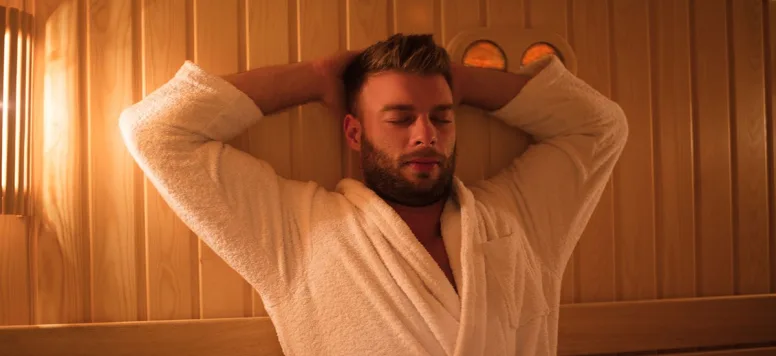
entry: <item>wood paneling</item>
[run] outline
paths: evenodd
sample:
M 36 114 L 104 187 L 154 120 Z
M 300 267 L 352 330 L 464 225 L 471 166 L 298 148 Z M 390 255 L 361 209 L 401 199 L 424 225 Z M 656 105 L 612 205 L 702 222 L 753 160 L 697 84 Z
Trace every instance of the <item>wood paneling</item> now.
M 205 69 L 219 76 L 239 71 L 238 24 L 239 20 L 238 7 L 238 0 L 197 0 L 194 4 L 194 28 L 195 40 L 194 60 Z M 233 270 L 208 246 L 200 240 L 199 268 L 201 301 L 200 308 L 202 318 L 216 318 L 246 316 L 252 315 L 252 297 L 246 281 Z
M 776 292 L 776 192 L 774 132 L 774 63 L 776 56 L 776 4 L 754 0 L 480 0 L 382 0 L 378 1 L 258 0 L 54 0 L 41 2 L 37 23 L 33 144 L 34 216 L 23 219 L 0 218 L 0 324 L 26 324 L 266 316 L 260 297 L 176 217 L 130 159 L 119 138 L 116 121 L 121 110 L 170 79 L 186 58 L 217 74 L 312 59 L 344 49 L 363 47 L 392 33 L 432 33 L 441 45 L 462 31 L 480 26 L 547 29 L 568 39 L 576 53 L 579 77 L 624 107 L 631 127 L 628 145 L 563 277 L 562 304 Z M 270 163 L 282 177 L 315 181 L 330 189 L 344 176 L 360 178 L 357 156 L 343 145 L 341 120 L 315 102 L 267 117 L 230 143 Z M 487 177 L 510 163 L 525 147 L 521 133 L 475 109 L 459 109 L 459 175 L 465 182 Z
M 92 0 L 87 3 L 88 62 L 87 67 L 89 141 L 89 209 L 92 252 L 92 297 L 93 321 L 97 322 L 138 320 L 144 308 L 138 302 L 145 294 L 141 289 L 145 283 L 138 283 L 143 276 L 139 271 L 144 263 L 137 260 L 137 253 L 145 250 L 141 237 L 142 227 L 137 225 L 142 219 L 142 195 L 136 195 L 142 188 L 142 175 L 123 144 L 116 120 L 122 110 L 140 97 L 135 93 L 136 67 L 134 51 L 138 50 L 133 39 L 134 28 L 133 3 L 129 0 Z
M 658 298 L 692 297 L 696 295 L 695 270 L 695 255 L 686 252 L 695 250 L 694 164 L 693 159 L 693 112 L 692 103 L 689 0 L 662 0 L 650 2 L 652 46 L 652 79 L 654 143 L 655 197 L 655 237 Z
M 650 299 L 656 297 L 654 209 L 654 189 L 652 155 L 653 148 L 650 61 L 650 46 L 648 12 L 648 2 L 639 0 L 611 1 L 610 16 L 613 45 L 615 49 L 612 53 L 612 98 L 620 104 L 628 118 L 630 128 L 628 142 L 616 167 L 613 178 L 615 219 L 615 270 L 617 299 L 624 300 Z
M 698 296 L 726 295 L 733 294 L 733 236 L 732 217 L 730 125 L 728 39 L 725 0 L 692 1 L 691 18 L 693 22 L 692 35 L 693 72 L 694 144 L 694 155 L 696 171 L 695 188 L 697 237 L 696 242 Z
M 28 255 L 29 247 L 26 238 L 27 223 L 24 218 L 13 216 L 0 216 L 0 325 L 17 325 L 32 324 L 32 309 L 29 280 L 30 274 Z
M 145 241 L 148 247 L 147 265 L 148 277 L 149 320 L 161 320 L 186 319 L 199 317 L 199 276 L 197 272 L 198 254 L 197 238 L 169 207 L 154 186 L 146 178 L 144 182 L 145 192 Z M 170 79 L 186 59 L 189 52 L 188 39 L 191 24 L 187 16 L 189 4 L 186 0 L 144 0 L 142 13 L 143 73 L 143 96 L 147 95 Z
M 86 42 L 78 39 L 86 38 L 86 3 L 74 1 L 43 2 L 37 7 L 35 68 L 33 146 L 33 188 L 35 207 L 30 239 L 32 244 L 31 283 L 33 287 L 34 324 L 91 322 L 91 273 L 87 162 L 88 123 L 86 119 Z
M 734 221 L 736 272 L 736 292 L 744 294 L 765 293 L 769 292 L 769 254 L 767 249 L 763 247 L 768 245 L 768 188 L 765 95 L 764 88 L 765 72 L 763 34 L 763 2 L 758 0 L 737 0 L 729 3 L 728 23 L 732 23 L 730 30 L 731 78 L 731 116 L 733 144 L 733 169 Z
M 625 351 L 644 352 L 652 348 L 667 349 L 685 348 L 689 345 L 711 347 L 729 344 L 748 344 L 772 341 L 776 338 L 776 295 L 752 295 L 740 297 L 731 297 L 566 305 L 561 307 L 560 314 L 558 355 L 586 355 Z M 0 327 L 0 345 L 4 345 L 11 355 L 30 355 L 41 356 L 70 355 L 74 349 L 84 356 L 109 354 L 114 355 L 282 355 L 275 329 L 268 317 L 249 318 L 115 323 L 101 323 L 49 326 Z M 725 350 L 732 353 L 741 352 L 745 350 Z M 634 316 L 623 320 L 622 315 Z

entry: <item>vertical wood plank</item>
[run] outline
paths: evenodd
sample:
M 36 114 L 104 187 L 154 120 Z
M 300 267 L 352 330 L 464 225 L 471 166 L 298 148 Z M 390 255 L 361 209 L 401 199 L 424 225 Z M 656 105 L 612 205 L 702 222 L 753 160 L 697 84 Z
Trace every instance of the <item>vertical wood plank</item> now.
M 31 317 L 32 313 L 31 307 L 29 263 L 28 259 L 27 226 L 25 218 L 7 215 L 0 215 L 0 325 L 24 325 L 32 323 Z
M 654 117 L 655 127 L 656 217 L 655 225 L 658 260 L 659 298 L 693 297 L 695 293 L 695 223 L 693 159 L 692 102 L 690 47 L 689 0 L 660 0 L 650 3 L 654 37 L 653 58 Z
M 615 227 L 617 295 L 619 300 L 651 299 L 656 297 L 654 234 L 654 203 L 652 153 L 652 125 L 649 35 L 647 0 L 623 0 L 611 2 L 610 12 L 614 50 L 612 54 L 613 82 L 613 97 L 622 107 L 627 115 L 630 127 L 629 140 L 615 170 L 614 179 Z
M 766 47 L 767 49 L 766 56 L 769 60 L 766 63 L 766 89 L 769 126 L 768 138 L 770 147 L 769 151 L 770 157 L 769 165 L 770 183 L 770 261 L 770 293 L 776 293 L 776 143 L 774 139 L 776 135 L 776 2 L 772 1 L 767 4 L 766 27 Z
M 146 178 L 145 182 L 146 218 L 146 237 L 148 248 L 147 270 L 148 274 L 149 320 L 167 320 L 199 318 L 197 251 L 196 237 L 168 206 L 154 186 Z M 190 30 L 187 23 L 187 0 L 144 0 L 142 31 L 143 43 L 143 95 L 146 96 L 171 79 L 187 58 L 187 31 Z
M 31 230 L 32 248 L 32 272 L 35 324 L 60 323 L 75 323 L 91 321 L 90 265 L 90 249 L 88 219 L 87 145 L 86 94 L 86 2 L 72 0 L 59 3 L 40 2 L 35 16 L 48 21 L 36 21 L 35 82 L 34 87 L 36 102 L 33 108 L 37 119 L 33 121 L 33 193 L 36 198 L 34 222 Z
M 312 180 L 317 182 L 327 189 L 334 189 L 342 174 L 342 118 L 336 117 L 319 102 L 301 105 L 298 119 L 292 122 L 293 142 L 293 175 L 296 179 L 305 181 Z M 342 25 L 344 21 L 344 0 L 324 2 L 313 0 L 298 0 L 299 42 L 299 61 L 305 61 L 332 54 L 344 49 L 344 43 L 341 43 Z
M 603 192 L 600 202 L 591 217 L 574 253 L 576 265 L 570 262 L 565 277 L 563 288 L 572 285 L 574 290 L 564 292 L 563 297 L 568 300 L 574 298 L 574 302 L 603 302 L 615 300 L 615 262 L 614 219 L 612 186 L 611 179 Z M 578 77 L 606 96 L 611 96 L 611 78 L 609 13 L 606 0 L 582 1 L 574 1 L 569 12 L 573 14 L 570 30 L 571 45 L 575 50 L 578 63 Z
M 490 141 L 488 123 L 491 118 L 485 115 L 483 111 L 469 106 L 459 106 L 456 110 L 456 140 L 457 152 L 456 175 L 465 183 L 469 183 L 486 178 L 487 172 L 487 164 L 489 160 L 489 145 L 485 143 Z M 442 42 L 445 46 L 458 34 L 462 31 L 484 26 L 484 14 L 481 14 L 479 1 L 461 0 L 448 0 L 442 2 Z
M 256 68 L 265 66 L 290 63 L 290 25 L 295 27 L 296 23 L 290 23 L 288 2 L 282 2 L 271 0 L 253 0 L 246 3 L 247 25 L 247 42 L 246 61 L 248 69 Z M 249 145 L 248 152 L 272 165 L 278 175 L 291 179 L 291 116 L 288 110 L 264 118 L 247 132 Z M 260 296 L 256 293 L 253 298 L 253 316 L 267 316 Z
M 540 29 L 546 29 L 555 33 L 565 38 L 568 33 L 568 18 L 570 9 L 568 9 L 568 0 L 525 0 L 526 16 L 525 24 L 527 28 Z
M 695 140 L 696 224 L 697 234 L 696 249 L 698 296 L 732 295 L 734 291 L 733 280 L 733 238 L 732 221 L 730 120 L 728 64 L 728 42 L 725 0 L 695 0 L 692 8 L 693 30 L 693 74 L 695 95 L 693 99 Z
M 734 170 L 735 237 L 737 242 L 738 262 L 736 280 L 736 294 L 750 294 L 765 293 L 769 292 L 768 211 L 767 140 L 766 131 L 764 78 L 763 3 L 758 0 L 738 0 L 729 2 L 732 27 L 732 86 Z
M 238 46 L 238 0 L 197 0 L 194 4 L 195 40 L 194 59 L 202 68 L 216 75 L 224 75 L 239 71 Z M 200 268 L 201 318 L 216 318 L 250 316 L 253 312 L 245 306 L 250 306 L 250 294 L 245 294 L 247 283 L 208 246 L 200 240 Z
M 89 102 L 90 204 L 90 216 L 92 236 L 93 296 L 93 321 L 98 322 L 138 320 L 138 295 L 136 251 L 141 230 L 136 225 L 137 214 L 142 214 L 142 205 L 137 203 L 135 193 L 138 185 L 142 185 L 142 180 L 136 180 L 136 165 L 123 145 L 116 120 L 123 109 L 135 101 L 133 77 L 134 73 L 132 0 L 91 0 L 88 5 L 88 36 Z
M 525 26 L 525 4 L 524 2 L 529 0 L 486 0 L 486 22 L 488 27 L 512 27 L 519 28 Z
M 376 42 L 387 38 L 389 31 L 388 17 L 389 13 L 389 5 L 387 0 L 376 0 L 367 2 L 356 0 L 347 0 L 347 32 L 346 36 L 348 49 L 357 49 L 364 48 Z M 342 140 L 343 162 L 343 176 L 361 180 L 363 178 L 360 163 L 360 154 L 350 149 Z
M 435 0 L 393 0 L 393 25 L 394 33 L 414 34 L 432 34 L 435 40 L 438 44 L 442 44 L 441 35 L 441 21 L 439 5 Z

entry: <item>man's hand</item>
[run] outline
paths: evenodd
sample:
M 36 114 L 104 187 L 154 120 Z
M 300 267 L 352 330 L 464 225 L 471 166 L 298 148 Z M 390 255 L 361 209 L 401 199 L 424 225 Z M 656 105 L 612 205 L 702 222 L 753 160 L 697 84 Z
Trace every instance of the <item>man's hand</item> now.
M 342 75 L 347 67 L 362 50 L 348 50 L 350 51 L 339 52 L 335 54 L 319 59 L 313 61 L 313 66 L 320 79 L 320 100 L 339 118 L 346 116 L 346 100 L 343 80 Z

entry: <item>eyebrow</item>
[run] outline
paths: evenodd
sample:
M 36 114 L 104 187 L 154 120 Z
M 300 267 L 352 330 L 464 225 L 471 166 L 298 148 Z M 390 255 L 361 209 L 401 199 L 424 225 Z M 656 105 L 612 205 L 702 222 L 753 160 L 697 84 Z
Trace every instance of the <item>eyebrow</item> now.
M 392 104 L 384 106 L 380 111 L 382 112 L 393 111 L 415 111 L 415 107 L 412 105 L 406 104 Z M 441 104 L 434 107 L 431 111 L 445 111 L 454 109 L 452 104 Z

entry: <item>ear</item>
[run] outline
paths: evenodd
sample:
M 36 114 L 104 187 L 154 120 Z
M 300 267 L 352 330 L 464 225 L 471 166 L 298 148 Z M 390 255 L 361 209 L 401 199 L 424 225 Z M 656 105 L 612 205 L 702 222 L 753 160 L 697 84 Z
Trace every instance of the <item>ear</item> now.
M 343 122 L 343 127 L 346 141 L 349 147 L 355 151 L 360 152 L 361 150 L 361 139 L 363 131 L 362 123 L 356 118 L 352 114 L 347 114 Z

